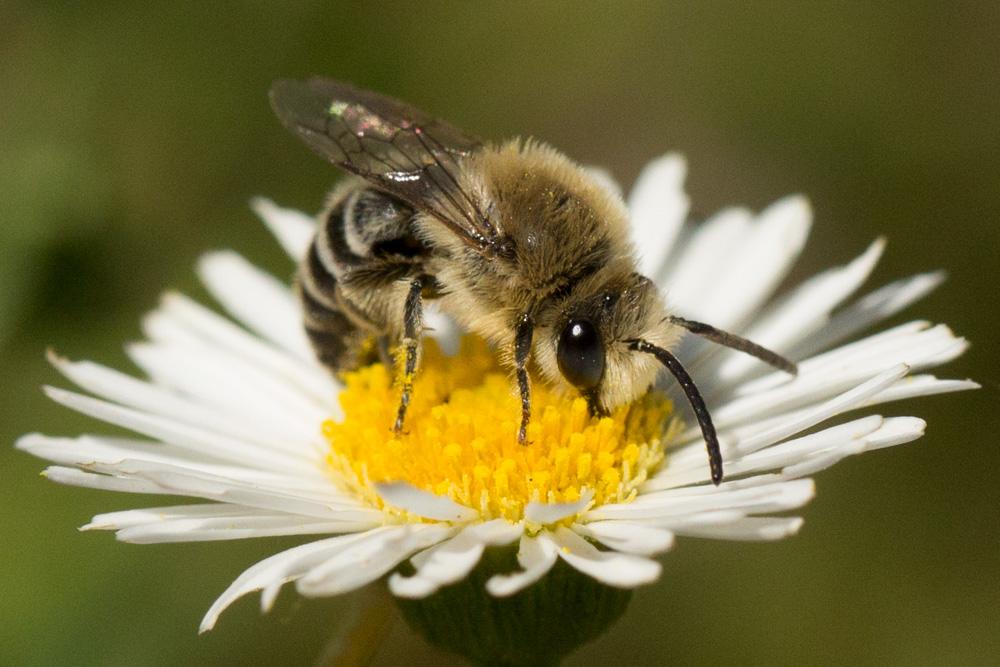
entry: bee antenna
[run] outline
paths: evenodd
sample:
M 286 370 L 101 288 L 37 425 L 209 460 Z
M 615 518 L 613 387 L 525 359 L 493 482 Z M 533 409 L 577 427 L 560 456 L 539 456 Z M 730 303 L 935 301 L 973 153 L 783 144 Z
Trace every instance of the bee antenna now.
M 640 339 L 626 341 L 631 350 L 651 354 L 666 367 L 675 378 L 685 394 L 695 414 L 705 441 L 708 454 L 712 482 L 717 486 L 721 483 L 723 476 L 723 465 L 720 447 L 715 428 L 703 398 L 693 380 L 678 359 L 671 352 Z
M 707 324 L 674 316 L 670 316 L 666 319 L 672 324 L 679 326 L 694 334 L 701 336 L 713 342 L 750 355 L 776 368 L 792 375 L 798 375 L 798 369 L 795 363 L 776 353 L 745 338 L 716 328 Z

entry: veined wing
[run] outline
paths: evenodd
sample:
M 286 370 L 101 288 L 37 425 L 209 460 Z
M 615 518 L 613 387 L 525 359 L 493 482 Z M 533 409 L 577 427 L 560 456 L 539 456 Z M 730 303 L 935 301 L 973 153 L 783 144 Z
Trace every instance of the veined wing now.
M 483 147 L 481 142 L 453 127 L 393 98 L 325 78 L 314 78 L 304 82 L 285 80 L 275 82 L 270 91 L 271 104 L 282 123 L 301 138 L 314 151 L 336 165 L 365 179 L 380 189 L 435 217 L 470 245 L 484 252 L 496 251 L 499 241 L 497 228 L 472 196 L 462 188 L 459 177 L 461 159 Z

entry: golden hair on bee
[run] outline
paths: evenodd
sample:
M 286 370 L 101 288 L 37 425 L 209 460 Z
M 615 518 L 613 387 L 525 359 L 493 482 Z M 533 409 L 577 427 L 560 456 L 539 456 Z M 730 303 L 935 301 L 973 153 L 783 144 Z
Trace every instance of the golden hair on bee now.
M 434 246 L 448 248 L 451 254 L 438 273 L 444 283 L 454 287 L 443 303 L 455 303 L 454 312 L 462 324 L 471 329 L 487 331 L 487 338 L 501 346 L 512 341 L 511 316 L 530 311 L 553 297 L 560 298 L 574 278 L 583 278 L 596 271 L 631 272 L 634 266 L 627 236 L 627 213 L 622 202 L 592 180 L 584 170 L 554 149 L 538 142 L 514 140 L 495 148 L 487 147 L 463 160 L 459 185 L 479 202 L 484 201 L 500 237 L 505 238 L 513 254 L 512 261 L 484 260 L 480 252 L 470 252 L 466 245 L 427 215 L 422 226 Z M 497 311 L 495 290 L 500 289 L 505 309 Z

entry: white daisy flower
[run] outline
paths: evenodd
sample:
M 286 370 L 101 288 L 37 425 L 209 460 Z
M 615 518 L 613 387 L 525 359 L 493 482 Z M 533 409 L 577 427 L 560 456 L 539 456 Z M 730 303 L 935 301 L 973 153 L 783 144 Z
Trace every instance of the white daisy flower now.
M 316 363 L 300 324 L 299 307 L 289 287 L 232 252 L 210 253 L 199 265 L 201 279 L 232 320 L 177 294 L 168 294 L 142 324 L 149 341 L 129 346 L 128 354 L 149 378 L 141 380 L 100 365 L 51 357 L 58 370 L 86 393 L 45 387 L 53 401 L 135 433 L 140 437 L 25 435 L 16 446 L 54 463 L 44 474 L 56 482 L 120 492 L 185 496 L 204 502 L 98 514 L 84 530 L 114 530 L 122 542 L 145 543 L 236 539 L 280 535 L 323 535 L 251 566 L 217 599 L 202 620 L 201 631 L 213 628 L 221 612 L 242 595 L 259 590 L 266 611 L 287 582 L 305 596 L 329 596 L 356 589 L 389 574 L 388 586 L 397 597 L 422 598 L 469 576 L 489 546 L 517 544 L 517 569 L 492 575 L 484 586 L 490 596 L 511 596 L 545 577 L 558 560 L 610 587 L 631 588 L 657 580 L 661 567 L 655 556 L 671 548 L 677 535 L 736 540 L 776 540 L 798 532 L 803 519 L 786 514 L 806 504 L 815 493 L 811 475 L 851 455 L 911 441 L 923 435 L 925 421 L 858 410 L 904 398 L 975 388 L 969 380 L 942 380 L 921 371 L 962 355 L 968 344 L 944 326 L 916 320 L 845 344 L 856 334 L 914 302 L 942 282 L 941 273 L 926 273 L 895 282 L 851 301 L 884 251 L 879 239 L 855 260 L 824 272 L 773 300 L 774 293 L 804 246 L 812 215 L 805 199 L 789 196 L 756 215 L 744 209 L 726 210 L 698 225 L 686 224 L 685 162 L 672 154 L 647 166 L 628 199 L 641 270 L 662 288 L 674 313 L 723 327 L 801 362 L 797 378 L 771 371 L 756 359 L 687 338 L 676 351 L 707 398 L 722 445 L 727 480 L 712 485 L 701 434 L 694 420 L 673 416 L 673 403 L 655 393 L 605 419 L 590 419 L 583 400 L 560 397 L 538 383 L 530 447 L 519 447 L 513 437 L 519 416 L 508 379 L 482 344 L 465 342 L 457 360 L 428 349 L 408 416 L 410 433 L 397 439 L 388 428 L 397 404 L 388 371 L 377 365 L 350 374 L 342 385 Z M 260 199 L 253 206 L 293 259 L 301 258 L 313 233 L 313 219 Z M 440 346 L 454 354 L 459 339 L 447 320 L 431 320 Z M 678 412 L 688 409 L 679 393 Z

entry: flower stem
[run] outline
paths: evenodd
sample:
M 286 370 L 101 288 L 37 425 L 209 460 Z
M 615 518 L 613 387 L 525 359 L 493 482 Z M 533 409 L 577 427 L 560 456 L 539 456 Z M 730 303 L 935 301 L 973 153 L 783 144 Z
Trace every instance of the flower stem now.
M 315 663 L 316 667 L 362 667 L 369 664 L 383 644 L 395 619 L 395 611 L 384 588 L 372 586 L 360 593 L 358 602 L 351 617 L 340 623 Z

